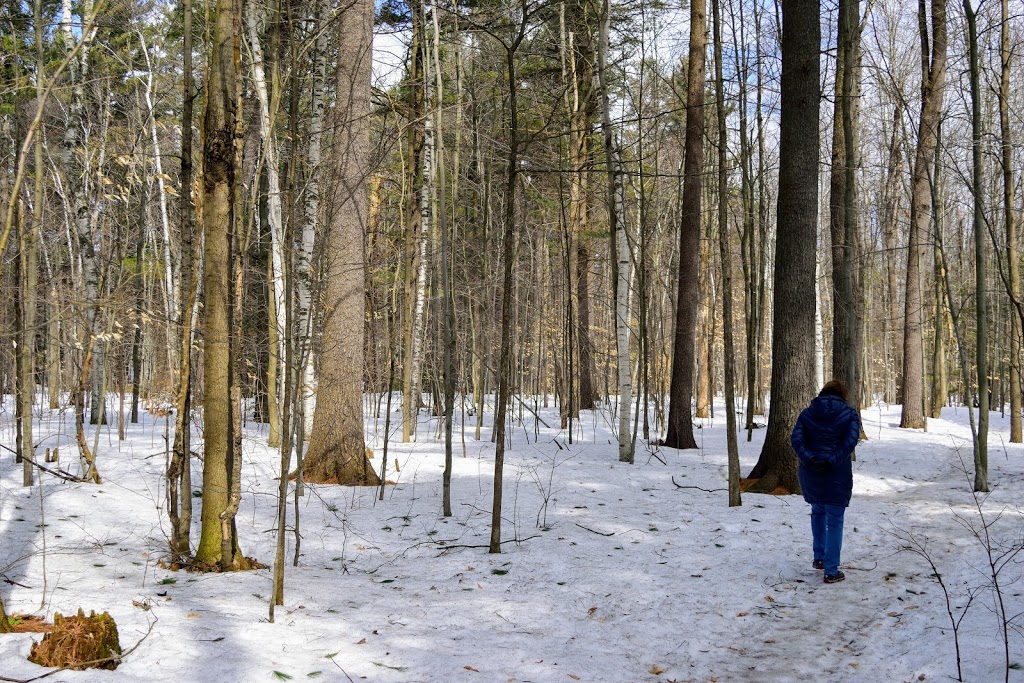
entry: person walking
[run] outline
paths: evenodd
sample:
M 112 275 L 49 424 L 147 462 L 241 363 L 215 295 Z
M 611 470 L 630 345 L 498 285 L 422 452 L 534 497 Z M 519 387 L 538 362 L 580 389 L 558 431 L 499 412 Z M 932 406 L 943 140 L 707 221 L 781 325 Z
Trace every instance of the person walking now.
M 805 501 L 811 505 L 813 568 L 824 570 L 824 583 L 836 583 L 845 580 L 845 574 L 839 569 L 841 552 L 845 510 L 849 505 L 852 494 L 852 455 L 859 439 L 861 427 L 858 412 L 847 403 L 848 392 L 846 386 L 838 380 L 832 380 L 825 385 L 807 408 L 802 411 L 791 434 L 791 443 L 799 459 L 799 480 Z

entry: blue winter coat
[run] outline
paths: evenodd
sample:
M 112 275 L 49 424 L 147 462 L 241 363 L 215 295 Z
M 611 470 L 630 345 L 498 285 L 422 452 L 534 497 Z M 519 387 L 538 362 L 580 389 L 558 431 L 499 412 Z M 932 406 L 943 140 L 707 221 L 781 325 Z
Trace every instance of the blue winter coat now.
M 791 443 L 799 459 L 799 478 L 805 502 L 848 506 L 852 495 L 852 467 L 851 456 L 858 442 L 860 433 L 860 421 L 857 411 L 852 408 L 839 396 L 827 394 L 816 397 L 801 413 L 791 435 Z

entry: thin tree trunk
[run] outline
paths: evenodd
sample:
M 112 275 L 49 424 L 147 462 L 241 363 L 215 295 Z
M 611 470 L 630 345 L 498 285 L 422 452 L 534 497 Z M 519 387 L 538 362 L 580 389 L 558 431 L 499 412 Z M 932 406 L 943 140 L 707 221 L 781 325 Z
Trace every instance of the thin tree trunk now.
M 175 260 L 172 253 L 170 227 L 161 152 L 152 97 L 153 85 L 153 69 L 147 44 L 142 29 L 136 29 L 146 63 L 147 71 L 143 93 L 146 106 L 156 179 L 158 188 L 162 233 L 164 265 L 164 282 L 167 319 L 174 320 L 178 318 L 179 295 L 180 279 L 175 277 Z
M 627 241 L 624 177 L 620 152 L 614 136 L 611 118 L 607 60 L 609 51 L 610 17 L 610 0 L 603 0 L 598 47 L 598 73 L 601 101 L 602 128 L 608 177 L 608 209 L 611 231 L 614 236 L 616 273 L 615 288 L 615 316 L 619 421 L 618 427 L 619 461 L 629 463 L 634 463 L 634 441 L 630 428 L 632 401 L 632 383 L 630 373 L 630 290 L 631 270 L 629 245 Z
M 513 274 L 516 255 L 516 195 L 519 167 L 519 145 L 518 88 L 516 64 L 516 53 L 526 34 L 527 0 L 522 0 L 522 14 L 517 36 L 511 45 L 505 45 L 506 76 L 508 83 L 508 121 L 509 149 L 507 162 L 503 228 L 503 267 L 500 352 L 498 371 L 497 405 L 494 430 L 496 446 L 489 553 L 496 554 L 501 552 L 501 519 L 507 407 L 511 392 L 513 345 L 512 330 Z
M 197 286 L 196 270 L 193 265 L 197 259 L 194 250 L 202 245 L 195 240 L 194 232 L 192 194 L 192 124 L 195 95 L 192 71 L 192 0 L 183 0 L 183 102 L 181 131 L 180 206 L 179 210 L 181 249 L 180 270 L 181 282 L 185 295 L 180 307 L 178 387 L 176 395 L 175 432 L 171 459 L 166 472 L 169 520 L 171 527 L 170 549 L 172 566 L 190 554 L 190 535 L 192 512 L 191 457 L 191 384 L 193 312 Z
M 897 243 L 900 182 L 900 175 L 902 163 L 901 138 L 902 103 L 898 101 L 893 110 L 892 129 L 884 184 L 881 228 L 886 284 L 886 313 L 884 317 L 885 369 L 885 387 L 884 400 L 888 403 L 899 402 L 897 387 L 902 387 L 901 372 L 902 363 L 898 335 L 898 322 L 900 315 L 898 303 L 897 280 Z
M 327 36 L 326 25 L 329 9 L 327 2 L 314 2 L 317 19 L 312 30 L 319 32 L 313 57 L 313 68 L 310 107 L 310 120 L 306 153 L 308 172 L 303 198 L 303 223 L 296 260 L 297 312 L 299 343 L 299 361 L 301 368 L 302 419 L 311 425 L 315 402 L 315 382 L 313 356 L 313 321 L 312 300 L 313 278 L 312 261 L 317 229 L 320 219 L 320 169 L 325 109 L 324 87 L 326 80 Z M 303 438 L 309 435 L 302 433 Z
M 944 199 L 945 180 L 941 160 L 941 127 L 939 133 L 939 142 L 936 146 L 933 171 L 932 213 L 935 238 L 935 254 L 934 273 L 935 301 L 933 323 L 932 385 L 931 387 L 930 417 L 941 418 L 941 410 L 948 398 L 948 375 L 947 346 L 949 331 L 947 310 L 950 309 L 950 302 L 946 301 L 946 281 L 947 275 L 941 253 L 941 246 L 944 240 L 944 225 L 942 207 Z
M 988 492 L 988 461 L 987 442 L 989 422 L 988 334 L 987 301 L 987 258 L 985 248 L 985 222 L 983 198 L 983 183 L 984 175 L 982 149 L 980 71 L 977 38 L 976 14 L 969 0 L 962 0 L 968 26 L 968 43 L 970 63 L 972 142 L 972 166 L 973 224 L 975 251 L 976 371 L 977 375 L 979 420 L 974 445 L 974 461 L 975 467 L 974 492 Z
M 713 284 L 710 276 L 712 259 L 712 222 L 708 221 L 707 234 L 700 242 L 698 272 L 710 274 L 698 279 L 698 315 L 696 327 L 696 395 L 694 416 L 698 418 L 709 418 L 713 393 L 711 389 L 714 374 L 713 365 L 714 332 L 715 322 L 713 318 L 714 298 Z
M 407 172 L 408 200 L 406 207 L 405 264 L 406 268 L 403 387 L 403 442 L 409 442 L 416 430 L 420 402 L 419 385 L 423 324 L 425 311 L 426 263 L 427 236 L 429 231 L 429 193 L 430 161 L 427 147 L 430 134 L 428 123 L 430 116 L 426 110 L 427 73 L 425 9 L 422 0 L 414 0 L 410 5 L 412 21 L 412 44 L 410 48 L 408 122 L 407 142 L 409 153 Z
M 452 255 L 452 228 L 449 224 L 446 193 L 446 167 L 442 117 L 444 96 L 440 57 L 440 31 L 437 7 L 431 11 L 433 22 L 433 60 L 435 79 L 433 116 L 437 134 L 437 154 L 438 170 L 436 187 L 438 191 L 437 211 L 441 242 L 441 265 L 443 308 L 443 352 L 444 404 L 443 408 L 445 463 L 443 477 L 443 490 L 442 513 L 445 517 L 452 517 L 451 494 L 451 485 L 453 465 L 453 420 L 456 382 L 454 357 L 456 352 L 453 280 L 454 262 Z M 457 190 L 453 188 L 453 196 L 457 198 Z
M 19 450 L 23 466 L 23 486 L 32 486 L 34 477 L 33 468 L 34 463 L 33 410 L 35 390 L 35 339 L 36 293 L 38 281 L 38 238 L 37 223 L 30 225 L 23 215 L 19 221 L 19 231 L 21 239 L 19 268 L 21 293 L 20 300 L 21 317 L 20 324 L 20 338 L 17 351 L 20 358 L 19 368 L 20 372 L 18 388 L 21 446 Z
M 722 290 L 724 387 L 727 437 L 728 483 L 728 503 L 730 507 L 741 506 L 740 474 L 735 403 L 735 356 L 732 317 L 732 253 L 728 230 L 727 137 L 721 27 L 721 0 L 712 0 L 714 47 L 718 165 L 717 184 L 718 204 L 717 211 L 719 244 L 722 270 Z
M 1001 67 L 1000 86 L 998 94 L 1000 118 L 1004 216 L 1009 294 L 1013 311 L 1010 316 L 1009 396 L 1010 400 L 1010 443 L 1022 443 L 1022 370 L 1022 311 L 1020 275 L 1019 228 L 1016 206 L 1013 161 L 1013 138 L 1009 115 L 1011 48 L 1009 36 L 1010 15 L 1008 9 L 1008 0 L 1001 1 L 1000 55 Z
M 257 7 L 252 3 L 246 3 L 246 20 L 249 42 L 252 53 L 253 80 L 259 106 L 259 128 L 263 145 L 262 152 L 268 188 L 267 197 L 267 220 L 270 228 L 271 248 L 271 266 L 268 281 L 271 300 L 268 304 L 270 311 L 268 332 L 270 343 L 267 389 L 269 427 L 268 444 L 274 448 L 281 444 L 281 394 L 278 377 L 287 371 L 288 361 L 284 353 L 286 334 L 286 307 L 284 287 L 285 277 L 285 253 L 282 214 L 282 198 L 277 145 L 275 137 L 275 119 L 278 109 L 279 93 L 268 90 L 264 53 L 260 40 L 258 27 L 263 17 L 256 17 Z

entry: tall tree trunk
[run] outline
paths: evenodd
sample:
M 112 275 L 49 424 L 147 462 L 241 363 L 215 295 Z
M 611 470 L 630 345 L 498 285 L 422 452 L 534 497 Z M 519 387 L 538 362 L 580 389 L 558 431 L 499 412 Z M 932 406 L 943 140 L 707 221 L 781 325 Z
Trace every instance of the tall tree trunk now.
M 302 421 L 310 426 L 315 404 L 315 382 L 313 356 L 313 317 L 312 302 L 313 280 L 313 252 L 320 218 L 321 174 L 320 170 L 325 109 L 324 89 L 326 78 L 326 59 L 328 47 L 326 26 L 329 10 L 328 2 L 313 2 L 317 19 L 312 30 L 319 32 L 312 58 L 313 68 L 310 102 L 310 119 L 306 155 L 308 174 L 303 196 L 303 222 L 296 258 L 297 319 L 299 344 L 298 356 L 301 367 L 300 389 L 302 400 Z
M 987 441 L 990 415 L 989 410 L 990 403 L 988 369 L 987 266 L 983 185 L 984 176 L 982 148 L 980 71 L 977 36 L 976 15 L 970 0 L 962 0 L 968 26 L 968 39 L 971 99 L 972 145 L 972 165 L 973 225 L 975 248 L 976 363 L 979 419 L 974 445 L 974 461 L 975 467 L 974 492 L 988 492 L 988 462 Z
M 34 463 L 33 409 L 35 392 L 35 339 L 36 293 L 38 282 L 38 222 L 30 222 L 21 216 L 18 227 L 21 240 L 19 258 L 20 313 L 20 332 L 17 351 L 20 357 L 19 368 L 18 394 L 21 444 L 19 451 L 23 466 L 23 486 L 32 486 L 34 477 L 33 467 Z
M 860 393 L 857 383 L 860 350 L 856 345 L 858 325 L 854 283 L 854 264 L 857 260 L 855 235 L 859 219 L 855 190 L 856 182 L 857 150 L 855 141 L 856 111 L 854 99 L 858 89 L 856 81 L 856 67 L 859 38 L 859 0 L 841 0 L 839 4 L 839 46 L 837 59 L 833 135 L 833 147 L 830 186 L 830 228 L 832 247 L 833 346 L 831 376 L 844 382 L 849 389 L 850 402 L 855 408 L 859 407 Z
M 937 139 L 945 82 L 947 39 L 945 0 L 931 0 L 932 35 L 930 40 L 925 0 L 919 0 L 918 20 L 922 52 L 922 92 L 919 134 L 914 163 L 911 194 L 911 219 L 907 258 L 904 321 L 902 388 L 901 394 L 902 408 L 900 428 L 925 428 L 924 412 L 922 321 L 923 298 L 922 263 L 927 255 L 927 238 L 931 217 L 931 183 L 932 161 Z
M 700 247 L 702 178 L 704 162 L 704 108 L 706 33 L 706 0 L 691 0 L 686 115 L 684 180 L 680 226 L 679 271 L 676 320 L 675 324 L 668 427 L 664 445 L 674 448 L 697 448 L 693 433 L 692 405 L 695 364 L 695 340 L 697 313 L 699 302 L 698 280 L 700 276 L 698 265 Z
M 415 435 L 420 399 L 421 354 L 425 301 L 427 236 L 429 232 L 429 193 L 430 161 L 427 146 L 430 133 L 427 124 L 430 117 L 426 108 L 427 75 L 426 70 L 426 20 L 423 0 L 413 0 L 410 4 L 412 23 L 412 40 L 408 73 L 408 115 L 407 144 L 409 156 L 407 168 L 408 199 L 405 210 L 406 223 L 405 246 L 405 307 L 403 387 L 403 442 L 407 442 Z
M 1021 297 L 1019 239 L 1013 166 L 1013 138 L 1009 115 L 1011 49 L 1009 34 L 1010 16 L 1008 10 L 1008 0 L 1001 1 L 1000 56 L 1001 65 L 1000 86 L 998 95 L 1000 119 L 1004 217 L 1006 244 L 1008 288 L 1013 310 L 1010 316 L 1010 348 L 1009 371 L 1010 417 L 1010 443 L 1022 443 L 1022 374 L 1021 370 L 1022 356 L 1022 316 L 1024 312 Z
M 735 404 L 735 356 L 732 319 L 732 254 L 728 225 L 727 146 L 728 142 L 727 135 L 722 49 L 721 14 L 721 0 L 712 0 L 714 47 L 718 166 L 717 183 L 718 204 L 717 211 L 719 244 L 722 270 L 723 355 L 725 407 L 726 413 L 728 477 L 728 498 L 730 507 L 741 506 L 740 475 Z
M 232 359 L 230 310 L 232 261 L 231 235 L 236 216 L 236 151 L 239 141 L 237 98 L 240 73 L 240 35 L 241 9 L 239 0 L 218 0 L 210 53 L 203 141 L 204 317 L 203 369 L 204 457 L 201 537 L 195 558 L 201 565 L 241 568 L 244 558 L 236 542 L 228 544 L 230 557 L 224 554 L 222 522 L 230 512 L 233 477 L 240 477 L 240 470 L 233 467 L 231 368 Z
M 368 218 L 368 184 L 370 157 L 370 95 L 373 0 L 362 0 L 343 10 L 338 23 L 339 53 L 337 75 L 337 102 L 334 114 L 335 135 L 331 153 L 334 179 L 332 193 L 335 198 L 324 250 L 323 280 L 326 309 L 324 313 L 317 402 L 304 466 L 307 481 L 326 482 L 348 485 L 379 485 L 380 479 L 370 465 L 366 455 L 362 406 L 364 366 L 365 270 L 364 244 Z
M 438 226 L 441 240 L 441 279 L 443 303 L 443 356 L 444 402 L 443 408 L 445 464 L 443 473 L 442 514 L 446 517 L 452 517 L 451 494 L 451 485 L 453 469 L 453 422 L 456 381 L 455 367 L 456 339 L 453 282 L 454 261 L 452 257 L 453 227 L 449 222 L 447 207 L 447 180 L 443 125 L 443 108 L 444 96 L 440 54 L 440 29 L 437 7 L 431 13 L 433 24 L 433 62 L 435 79 L 434 88 L 433 114 L 437 133 L 436 151 L 438 170 L 436 187 L 438 192 L 437 205 Z M 458 196 L 457 184 L 452 190 L 453 198 Z M 458 173 L 458 156 L 452 184 Z
M 609 49 L 610 19 L 610 0 L 603 0 L 597 58 L 601 105 L 601 121 L 608 178 L 608 189 L 607 198 L 610 229 L 614 237 L 615 287 L 615 324 L 616 334 L 619 423 L 618 427 L 619 461 L 629 463 L 634 463 L 634 444 L 630 427 L 632 392 L 632 383 L 630 373 L 630 253 L 626 230 L 624 174 L 621 157 L 612 126 L 607 65 Z
M 708 275 L 698 278 L 698 314 L 696 326 L 696 378 L 695 382 L 696 392 L 694 416 L 698 418 L 709 418 L 713 392 L 711 388 L 714 381 L 713 359 L 715 322 L 713 318 L 714 298 L 714 289 L 711 273 L 712 257 L 713 223 L 708 221 L 706 238 L 700 239 L 698 272 Z
M 175 260 L 172 249 L 169 218 L 167 204 L 167 195 L 162 164 L 162 158 L 157 129 L 156 118 L 153 102 L 153 68 L 148 47 L 142 29 L 136 29 L 146 64 L 146 78 L 143 93 L 146 107 L 156 180 L 158 188 L 158 197 L 161 219 L 164 270 L 165 308 L 168 320 L 176 320 L 179 314 L 178 310 L 180 279 L 175 277 Z M 169 355 L 174 356 L 168 349 Z
M 72 4 L 70 0 L 63 0 L 61 21 L 64 46 L 70 56 L 77 48 L 78 54 L 69 63 L 69 75 L 72 85 L 71 102 L 68 111 L 68 120 L 63 139 L 63 165 L 66 177 L 66 189 L 73 214 L 71 221 L 74 229 L 81 262 L 86 306 L 86 334 L 90 337 L 99 333 L 97 329 L 100 268 L 94 244 L 85 181 L 87 163 L 84 158 L 83 143 L 79 135 L 85 128 L 85 82 L 90 76 L 88 69 L 91 40 L 87 42 L 88 33 L 83 35 L 83 43 L 79 48 L 72 26 Z M 97 341 L 94 346 L 91 370 L 92 403 L 89 420 L 96 425 L 105 422 L 105 409 L 99 402 L 100 392 L 99 384 L 103 369 L 103 341 Z M 81 16 L 91 15 L 91 2 L 87 1 Z
M 941 410 L 948 398 L 948 366 L 947 355 L 949 331 L 948 318 L 951 307 L 946 295 L 948 275 L 942 255 L 942 245 L 945 239 L 944 234 L 945 229 L 942 210 L 945 194 L 945 177 L 943 171 L 941 146 L 942 136 L 941 126 L 938 135 L 938 143 L 935 150 L 932 183 L 932 211 L 934 236 L 934 282 L 935 300 L 933 322 L 932 377 L 929 415 L 934 418 L 941 417 Z
M 899 195 L 901 191 L 900 175 L 903 162 L 901 128 L 903 107 L 902 102 L 897 102 L 893 108 L 892 129 L 885 179 L 882 190 L 883 198 L 881 229 L 884 259 L 886 290 L 885 302 L 887 306 L 884 318 L 885 368 L 885 387 L 884 400 L 889 403 L 899 402 L 897 387 L 902 387 L 901 372 L 902 364 L 897 326 L 900 315 L 898 303 L 897 282 L 897 243 L 899 208 Z
M 178 366 L 178 385 L 176 395 L 175 430 L 171 459 L 167 469 L 167 503 L 171 531 L 170 542 L 171 564 L 180 564 L 190 553 L 190 534 L 192 514 L 191 453 L 191 387 L 193 313 L 197 287 L 197 279 L 194 266 L 196 259 L 195 249 L 202 244 L 196 242 L 193 218 L 192 183 L 193 108 L 196 94 L 193 82 L 192 65 L 192 35 L 193 27 L 192 0 L 183 0 L 183 102 L 181 132 L 179 224 L 181 245 L 179 274 L 184 297 L 179 310 L 180 329 Z
M 771 386 L 772 403 L 763 450 L 749 478 L 760 479 L 750 490 L 769 493 L 779 486 L 791 492 L 798 492 L 797 461 L 790 442 L 790 433 L 801 410 L 813 396 L 813 364 L 815 247 L 817 234 L 820 73 L 820 0 L 783 0 L 779 193 L 778 197 Z
M 593 20 L 596 12 L 593 0 L 577 0 L 570 5 L 567 15 L 569 52 L 568 59 L 569 72 L 567 85 L 570 96 L 569 164 L 571 169 L 569 228 L 570 239 L 567 261 L 570 265 L 570 289 L 573 332 L 572 336 L 574 368 L 577 378 L 576 409 L 593 410 L 596 401 L 594 351 L 590 331 L 589 269 L 590 263 L 588 242 L 589 222 L 589 189 L 590 139 L 594 113 L 593 90 L 594 71 Z
M 62 388 L 61 353 L 60 333 L 61 329 L 59 296 L 57 291 L 55 282 L 51 281 L 48 294 L 46 307 L 47 317 L 47 348 L 46 352 L 48 409 L 55 410 L 59 408 Z
M 527 0 L 522 0 L 521 17 L 517 35 L 511 45 L 505 45 L 505 67 L 508 86 L 508 119 L 507 124 L 509 140 L 503 220 L 502 256 L 503 264 L 500 352 L 498 371 L 497 405 L 494 425 L 495 461 L 489 553 L 496 554 L 501 552 L 501 520 L 507 408 L 511 393 L 513 346 L 512 328 L 513 282 L 514 262 L 516 258 L 516 194 L 518 182 L 520 143 L 519 135 L 518 92 L 516 53 L 526 34 Z
M 271 447 L 281 445 L 281 396 L 278 378 L 287 372 L 288 360 L 284 352 L 286 344 L 285 249 L 280 173 L 274 123 L 280 98 L 277 83 L 267 84 L 265 59 L 259 35 L 259 27 L 263 18 L 256 16 L 257 8 L 254 3 L 246 3 L 246 23 L 251 51 L 255 90 L 259 105 L 259 128 L 263 144 L 262 155 L 267 182 L 267 221 L 270 229 L 271 255 L 268 283 L 271 300 L 268 305 L 271 312 L 268 330 L 271 349 L 268 360 L 267 388 L 269 427 L 268 442 Z M 273 48 L 269 53 L 276 58 Z

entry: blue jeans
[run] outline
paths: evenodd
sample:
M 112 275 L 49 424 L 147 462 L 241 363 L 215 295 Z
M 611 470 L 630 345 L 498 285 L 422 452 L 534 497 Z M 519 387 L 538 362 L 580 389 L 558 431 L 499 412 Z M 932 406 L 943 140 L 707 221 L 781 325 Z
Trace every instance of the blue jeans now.
M 845 507 L 840 505 L 831 505 L 815 503 L 811 505 L 811 522 L 813 541 L 813 551 L 814 559 L 823 561 L 825 574 L 835 574 L 839 568 L 842 543 Z

